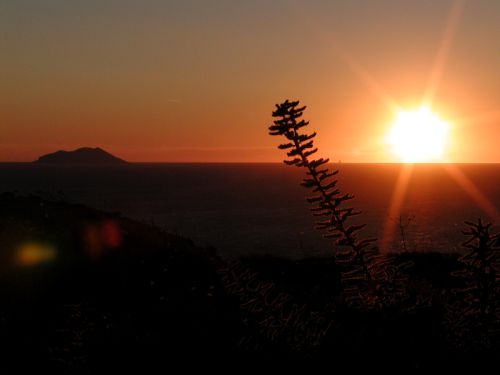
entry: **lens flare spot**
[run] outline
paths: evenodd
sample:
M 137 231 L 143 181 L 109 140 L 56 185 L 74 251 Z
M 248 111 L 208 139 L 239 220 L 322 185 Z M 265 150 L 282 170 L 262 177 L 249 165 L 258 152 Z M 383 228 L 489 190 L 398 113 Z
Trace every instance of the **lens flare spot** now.
M 51 262 L 56 258 L 57 254 L 56 248 L 53 245 L 31 242 L 29 242 L 24 244 L 19 247 L 15 254 L 15 263 L 20 266 L 25 267 L 30 267 L 45 263 Z
M 115 220 L 106 220 L 101 222 L 89 224 L 86 227 L 84 233 L 84 240 L 87 252 L 90 258 L 94 259 L 98 259 L 104 254 L 106 250 L 114 249 L 120 247 L 123 241 L 122 231 L 120 226 Z
M 118 224 L 115 221 L 110 220 L 103 222 L 101 229 L 104 243 L 106 247 L 112 248 L 116 248 L 120 246 L 122 242 L 122 235 L 121 230 Z

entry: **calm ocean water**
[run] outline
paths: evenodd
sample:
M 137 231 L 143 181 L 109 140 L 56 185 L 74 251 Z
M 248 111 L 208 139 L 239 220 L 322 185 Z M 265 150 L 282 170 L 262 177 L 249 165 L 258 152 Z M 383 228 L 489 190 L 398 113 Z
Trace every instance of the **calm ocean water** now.
M 299 186 L 303 173 L 300 169 L 278 164 L 134 164 L 123 166 L 44 166 L 25 163 L 0 163 L 0 191 L 40 192 L 57 196 L 63 194 L 68 200 L 115 212 L 163 227 L 169 231 L 189 237 L 199 244 L 215 246 L 224 256 L 237 256 L 243 254 L 267 254 L 290 257 L 316 256 L 331 253 L 331 244 L 314 229 L 314 219 L 310 214 L 305 198 L 307 190 Z M 394 237 L 390 247 L 396 250 L 402 249 L 402 235 L 399 224 L 403 224 L 406 249 L 412 251 L 457 251 L 461 249 L 463 221 L 488 216 L 454 178 L 440 165 L 414 165 L 400 213 L 390 215 L 388 210 L 401 167 L 396 164 L 340 164 L 339 185 L 342 190 L 356 195 L 351 205 L 365 212 L 359 219 L 368 225 L 365 234 L 381 238 L 386 223 L 396 223 Z M 455 169 L 468 179 L 496 208 L 500 207 L 500 164 L 483 165 L 454 165 Z

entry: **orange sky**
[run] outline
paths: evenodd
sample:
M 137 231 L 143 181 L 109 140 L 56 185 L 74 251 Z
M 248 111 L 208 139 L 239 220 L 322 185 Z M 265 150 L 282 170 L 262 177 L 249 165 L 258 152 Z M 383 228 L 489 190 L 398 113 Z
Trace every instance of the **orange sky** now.
M 241 162 L 280 161 L 284 155 L 274 147 L 279 141 L 266 134 L 274 104 L 288 98 L 300 100 L 309 107 L 305 114 L 318 134 L 317 143 L 324 156 L 348 162 L 372 162 L 395 161 L 382 141 L 395 114 L 385 105 L 389 99 L 408 109 L 419 106 L 432 81 L 436 83 L 433 110 L 451 123 L 452 144 L 447 160 L 458 162 L 500 162 L 500 75 L 500 1 L 482 0 L 441 0 L 233 1 L 90 0 L 78 2 L 58 0 L 17 0 L 0 4 L 0 161 L 30 161 L 45 153 L 84 146 L 101 147 L 130 161 L 168 161 Z

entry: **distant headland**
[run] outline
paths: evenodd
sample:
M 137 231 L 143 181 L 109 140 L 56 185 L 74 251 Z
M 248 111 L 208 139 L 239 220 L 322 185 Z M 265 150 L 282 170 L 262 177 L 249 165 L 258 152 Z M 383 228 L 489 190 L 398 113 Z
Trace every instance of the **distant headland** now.
M 107 164 L 126 164 L 126 161 L 114 156 L 111 154 L 100 148 L 96 148 L 82 147 L 84 148 L 79 148 L 73 151 L 66 151 L 62 150 L 41 156 L 33 163 L 44 164 L 100 164 L 98 165 Z

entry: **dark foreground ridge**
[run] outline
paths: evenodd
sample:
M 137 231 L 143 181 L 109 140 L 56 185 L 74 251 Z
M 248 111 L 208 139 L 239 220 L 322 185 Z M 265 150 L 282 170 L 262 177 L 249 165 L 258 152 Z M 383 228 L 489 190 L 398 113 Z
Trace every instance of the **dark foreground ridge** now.
M 85 148 L 80 148 L 73 151 L 59 151 L 49 154 L 41 156 L 35 163 L 52 164 L 124 164 L 128 162 L 114 156 L 100 148 L 95 148 L 83 147 Z
M 213 249 L 199 247 L 189 240 L 115 214 L 106 213 L 88 207 L 36 196 L 0 194 L 0 207 L 0 368 L 54 369 L 66 373 L 92 373 L 108 366 L 121 370 L 136 366 L 158 366 L 171 369 L 172 362 L 187 358 L 190 362 L 226 364 L 235 359 L 245 361 L 267 359 L 287 361 L 298 359 L 327 360 L 331 368 L 396 368 L 400 370 L 462 367 L 468 365 L 475 369 L 485 365 L 497 365 L 496 348 L 476 350 L 455 345 L 446 330 L 447 292 L 460 284 L 448 275 L 459 267 L 457 256 L 433 253 L 400 255 L 403 260 L 412 259 L 413 265 L 409 270 L 409 308 L 405 310 L 362 311 L 339 303 L 341 287 L 339 269 L 330 258 L 294 260 L 267 257 L 226 260 L 218 257 Z

